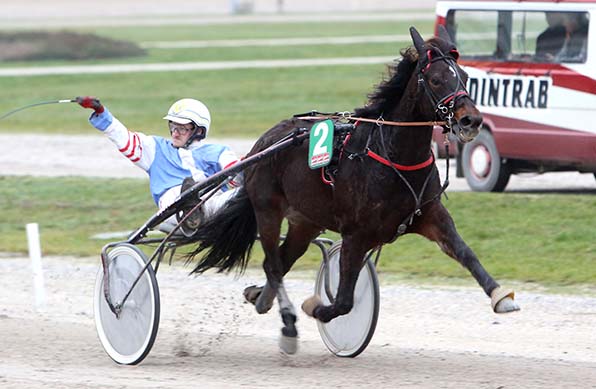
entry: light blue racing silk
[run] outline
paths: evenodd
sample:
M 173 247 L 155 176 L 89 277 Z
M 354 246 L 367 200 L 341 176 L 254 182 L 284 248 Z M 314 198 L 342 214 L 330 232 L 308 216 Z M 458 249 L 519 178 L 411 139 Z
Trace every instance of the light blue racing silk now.
M 158 136 L 154 136 L 156 144 L 154 161 L 148 171 L 150 179 L 150 189 L 154 200 L 157 204 L 162 194 L 167 190 L 175 186 L 180 185 L 184 178 L 192 176 L 192 171 L 184 166 L 178 149 L 174 147 L 170 140 Z M 222 170 L 219 161 L 220 155 L 229 148 L 223 145 L 211 144 L 203 144 L 191 150 L 196 170 L 204 171 L 205 177 L 209 177 Z M 223 191 L 227 190 L 224 186 Z

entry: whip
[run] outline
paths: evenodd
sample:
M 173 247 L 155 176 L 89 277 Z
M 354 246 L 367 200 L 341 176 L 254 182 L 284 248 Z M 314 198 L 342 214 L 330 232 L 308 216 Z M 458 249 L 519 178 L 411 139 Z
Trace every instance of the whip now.
M 2 120 L 11 115 L 23 110 L 37 106 L 43 105 L 67 103 L 78 102 L 77 99 L 65 99 L 61 100 L 56 100 L 39 102 L 20 107 L 4 114 L 4 115 L 0 116 L 0 120 Z

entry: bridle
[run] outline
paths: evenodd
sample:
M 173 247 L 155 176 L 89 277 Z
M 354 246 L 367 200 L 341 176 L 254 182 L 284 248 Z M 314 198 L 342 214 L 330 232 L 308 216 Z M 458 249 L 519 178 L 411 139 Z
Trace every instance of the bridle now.
M 440 55 L 433 55 L 433 50 L 427 49 L 425 58 L 420 60 L 418 64 L 418 84 L 422 86 L 425 92 L 435 109 L 435 113 L 445 124 L 443 125 L 444 133 L 452 132 L 456 135 L 453 128 L 454 108 L 457 101 L 463 98 L 470 98 L 456 65 L 456 61 L 459 55 L 458 51 L 454 48 L 450 50 L 450 55 L 443 54 L 440 49 L 434 48 Z M 454 90 L 442 97 L 438 97 L 429 86 L 426 74 L 432 64 L 439 61 L 445 62 L 452 71 L 456 78 L 457 82 Z
M 434 48 L 439 52 L 439 56 L 433 56 L 433 51 L 429 49 L 426 52 L 425 61 L 418 60 L 418 85 L 422 85 L 425 93 L 430 100 L 435 110 L 436 116 L 445 124 L 442 124 L 444 134 L 451 132 L 455 134 L 453 123 L 455 105 L 458 100 L 464 98 L 470 98 L 456 65 L 456 60 L 460 55 L 454 47 L 450 52 L 451 55 L 445 55 L 438 48 Z M 437 171 L 432 169 L 427 176 L 418 195 L 416 193 L 407 180 L 395 166 L 393 169 L 408 188 L 413 196 L 415 201 L 415 205 L 414 209 L 398 226 L 396 233 L 391 241 L 395 240 L 406 232 L 407 226 L 412 224 L 415 216 L 420 216 L 422 208 L 427 204 L 438 199 L 444 193 L 449 184 L 449 156 L 448 143 L 446 140 L 445 145 L 447 158 L 446 159 L 446 173 L 445 180 L 439 191 L 433 196 L 425 201 L 421 201 L 431 178 Z M 429 86 L 426 74 L 432 64 L 441 60 L 446 63 L 454 74 L 457 82 L 454 90 L 442 97 L 438 97 Z M 388 153 L 382 140 L 382 145 L 386 154 Z M 380 132 L 382 135 L 382 126 Z
M 422 85 L 425 93 L 430 100 L 441 123 L 445 134 L 452 132 L 455 134 L 453 119 L 455 115 L 454 110 L 457 101 L 463 98 L 470 98 L 465 86 L 462 80 L 456 64 L 456 59 L 460 56 L 454 47 L 450 52 L 451 55 L 445 55 L 437 48 L 434 49 L 440 54 L 433 56 L 433 51 L 428 49 L 424 58 L 418 62 L 417 68 L 418 70 L 418 85 Z M 440 190 L 433 196 L 429 199 L 423 201 L 423 197 L 431 178 L 438 172 L 434 169 L 429 172 L 424 181 L 419 193 L 417 193 L 406 178 L 395 164 L 381 162 L 391 167 L 407 187 L 415 200 L 414 210 L 407 216 L 403 220 L 398 226 L 396 233 L 391 241 L 395 240 L 406 232 L 408 225 L 412 224 L 415 216 L 420 216 L 422 208 L 427 204 L 438 199 L 445 191 L 449 184 L 449 158 L 447 157 L 446 162 L 446 175 L 445 180 Z M 456 78 L 456 84 L 454 90 L 442 97 L 438 97 L 428 85 L 427 72 L 430 68 L 432 64 L 441 60 L 446 63 L 454 74 Z M 389 124 L 381 122 L 377 119 L 383 152 L 387 161 L 388 152 L 383 137 L 383 124 Z M 446 154 L 449 155 L 448 147 L 448 143 L 445 142 Z M 422 163 L 420 168 L 424 168 L 430 164 Z M 431 163 L 435 161 L 431 151 Z

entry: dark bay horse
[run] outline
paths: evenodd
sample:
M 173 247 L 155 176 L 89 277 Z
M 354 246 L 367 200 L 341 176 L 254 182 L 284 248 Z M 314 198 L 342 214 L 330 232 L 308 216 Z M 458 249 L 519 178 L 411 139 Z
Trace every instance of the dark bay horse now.
M 207 251 L 193 271 L 199 273 L 211 268 L 228 271 L 236 267 L 244 269 L 258 232 L 265 255 L 263 266 L 267 279 L 265 287 L 245 289 L 246 298 L 255 304 L 259 313 L 268 312 L 277 296 L 284 327 L 281 346 L 288 353 L 296 350 L 296 314 L 283 286 L 283 277 L 304 253 L 312 240 L 325 229 L 341 233 L 343 243 L 340 258 L 340 282 L 334 303 L 325 307 L 316 295 L 305 301 L 303 307 L 306 313 L 324 323 L 350 311 L 353 305 L 353 292 L 366 252 L 409 232 L 419 234 L 435 242 L 446 254 L 455 259 L 468 270 L 491 299 L 494 311 L 499 313 L 519 310 L 511 291 L 502 289 L 483 267 L 476 256 L 459 235 L 450 214 L 440 201 L 443 190 L 431 150 L 432 125 L 417 126 L 389 125 L 382 122 L 413 122 L 443 120 L 461 142 L 471 141 L 478 133 L 483 119 L 465 90 L 467 76 L 457 63 L 458 54 L 446 31 L 441 27 L 439 36 L 425 42 L 413 26 L 410 31 L 414 46 L 402 51 L 402 59 L 394 65 L 388 78 L 371 94 L 367 105 L 355 111 L 354 116 L 375 120 L 360 122 L 352 131 L 343 148 L 333 186 L 322 183 L 320 170 L 312 170 L 307 166 L 308 142 L 280 152 L 245 170 L 245 185 L 220 212 L 201 226 L 194 237 L 201 242 L 192 255 Z M 261 151 L 299 128 L 310 128 L 314 122 L 297 118 L 281 122 L 262 135 L 248 155 Z M 281 225 L 284 218 L 289 222 L 286 238 L 280 246 Z

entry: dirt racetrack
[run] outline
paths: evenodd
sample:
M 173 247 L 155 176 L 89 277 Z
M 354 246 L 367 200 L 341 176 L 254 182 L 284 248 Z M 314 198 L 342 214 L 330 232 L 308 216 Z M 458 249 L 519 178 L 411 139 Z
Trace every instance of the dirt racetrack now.
M 299 352 L 293 356 L 280 354 L 276 343 L 281 324 L 275 305 L 270 314 L 259 316 L 250 305 L 244 303 L 241 293 L 245 286 L 260 282 L 261 273 L 254 271 L 236 279 L 232 276 L 210 274 L 196 278 L 187 276 L 188 268 L 163 265 L 158 274 L 161 296 L 161 323 L 155 346 L 143 363 L 135 367 L 117 365 L 104 353 L 96 335 L 93 318 L 93 287 L 99 262 L 98 258 L 43 258 L 46 302 L 41 312 L 35 309 L 31 267 L 28 258 L 8 257 L 0 259 L 0 388 L 190 388 L 271 387 L 478 388 L 596 388 L 596 298 L 541 294 L 529 291 L 525 285 L 516 285 L 521 311 L 504 317 L 491 313 L 489 301 L 477 287 L 440 287 L 385 284 L 381 275 L 381 311 L 377 330 L 367 350 L 355 359 L 338 358 L 330 354 L 321 341 L 314 321 L 300 313 L 298 325 L 300 333 Z M 287 289 L 296 306 L 312 293 L 314 273 L 293 273 L 287 280 Z

